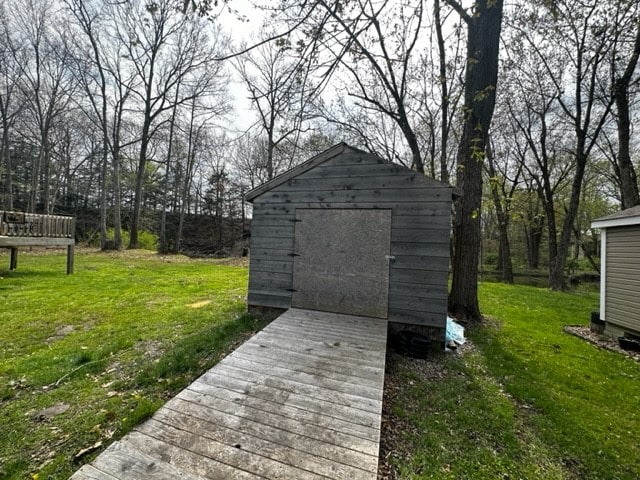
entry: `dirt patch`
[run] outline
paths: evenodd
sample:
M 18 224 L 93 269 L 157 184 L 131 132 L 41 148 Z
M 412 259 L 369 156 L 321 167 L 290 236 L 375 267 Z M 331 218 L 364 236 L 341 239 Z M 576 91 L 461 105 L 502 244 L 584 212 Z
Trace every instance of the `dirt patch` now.
M 640 352 L 629 351 L 622 349 L 616 341 L 608 337 L 591 331 L 589 327 L 585 326 L 570 325 L 564 327 L 564 331 L 569 334 L 576 336 L 585 340 L 600 348 L 606 349 L 626 356 L 640 362 Z
M 159 359 L 164 353 L 164 349 L 161 342 L 154 340 L 148 340 L 146 341 L 140 341 L 136 343 L 134 349 L 140 352 L 143 352 L 145 357 L 154 360 Z
M 75 327 L 71 325 L 63 325 L 57 329 L 54 335 L 46 339 L 46 343 L 49 344 L 53 343 L 67 336 L 75 331 Z

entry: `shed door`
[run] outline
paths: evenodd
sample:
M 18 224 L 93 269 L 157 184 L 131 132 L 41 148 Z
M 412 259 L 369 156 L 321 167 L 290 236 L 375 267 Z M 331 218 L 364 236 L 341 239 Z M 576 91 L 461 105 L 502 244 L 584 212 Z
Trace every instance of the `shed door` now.
M 295 247 L 292 307 L 384 318 L 388 317 L 389 260 L 391 229 L 391 210 L 371 209 L 296 209 Z

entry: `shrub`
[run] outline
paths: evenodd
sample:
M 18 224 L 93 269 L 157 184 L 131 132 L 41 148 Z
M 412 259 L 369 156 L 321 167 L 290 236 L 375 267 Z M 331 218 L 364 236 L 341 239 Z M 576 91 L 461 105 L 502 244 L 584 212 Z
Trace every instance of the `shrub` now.
M 156 234 L 146 230 L 140 230 L 138 237 L 138 246 L 140 249 L 151 250 L 156 250 L 158 247 L 158 238 Z M 129 231 L 123 229 L 121 232 L 122 238 L 122 247 L 126 248 L 130 241 Z M 98 235 L 90 241 L 89 245 L 96 248 L 100 248 L 100 239 Z M 111 242 L 114 237 L 114 229 L 110 227 L 107 231 L 107 237 Z

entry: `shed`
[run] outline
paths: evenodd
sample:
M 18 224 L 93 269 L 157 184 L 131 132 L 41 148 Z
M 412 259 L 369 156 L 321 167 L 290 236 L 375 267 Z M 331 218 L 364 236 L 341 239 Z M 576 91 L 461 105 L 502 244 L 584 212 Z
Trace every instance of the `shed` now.
M 640 336 L 640 205 L 592 221 L 592 228 L 601 228 L 601 268 L 600 301 L 600 318 L 606 322 L 605 333 L 617 338 L 629 334 Z
M 292 307 L 387 319 L 391 324 L 418 326 L 420 332 L 441 343 L 445 337 L 452 195 L 454 189 L 449 185 L 345 144 L 340 143 L 247 193 L 245 198 L 253 204 L 248 301 L 250 311 L 279 313 Z

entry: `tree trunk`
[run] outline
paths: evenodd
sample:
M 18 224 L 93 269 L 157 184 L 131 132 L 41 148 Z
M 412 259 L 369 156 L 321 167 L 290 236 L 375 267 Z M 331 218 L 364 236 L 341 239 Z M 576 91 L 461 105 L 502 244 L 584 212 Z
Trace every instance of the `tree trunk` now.
M 147 158 L 146 158 L 149 141 L 149 135 L 151 119 L 150 118 L 150 106 L 147 104 L 141 139 L 141 144 L 136 174 L 134 198 L 133 213 L 132 221 L 130 229 L 130 240 L 128 248 L 133 249 L 138 248 L 138 242 L 140 219 L 143 201 L 143 189 L 145 174 Z
M 490 188 L 491 192 L 497 219 L 499 235 L 499 266 L 501 273 L 501 279 L 503 283 L 513 284 L 514 280 L 508 229 L 510 223 L 508 209 L 503 205 L 498 186 L 498 179 L 493 157 L 493 153 L 490 143 L 486 148 L 487 165 L 490 178 Z
M 636 174 L 630 155 L 630 123 L 629 100 L 629 88 L 632 76 L 636 68 L 640 55 L 640 22 L 636 27 L 636 35 L 634 41 L 632 54 L 621 77 L 615 80 L 613 88 L 613 93 L 618 115 L 618 161 L 619 177 L 621 189 L 622 207 L 624 209 L 640 204 L 640 197 Z
M 502 19 L 503 0 L 476 0 L 473 14 L 467 17 L 468 29 L 467 62 L 465 77 L 465 98 L 464 103 L 465 121 L 457 155 L 457 183 L 462 192 L 462 197 L 456 201 L 454 223 L 454 250 L 452 287 L 449 298 L 449 309 L 452 314 L 471 321 L 480 321 L 481 317 L 478 300 L 478 275 L 481 232 L 480 219 L 482 192 L 482 167 L 487 138 L 495 104 L 498 68 L 499 42 Z
M 6 193 L 4 207 L 8 210 L 13 210 L 13 199 L 12 168 L 11 155 L 9 137 L 9 122 L 7 118 L 3 118 L 3 132 L 2 149 L 0 158 L 4 160 L 6 170 L 5 177 L 5 183 Z
M 449 176 L 447 160 L 447 156 L 449 129 L 448 123 L 449 107 L 449 95 L 447 82 L 445 41 L 444 40 L 440 15 L 440 0 L 435 0 L 434 5 L 435 27 L 437 36 L 439 65 L 439 69 L 441 92 L 441 123 L 440 180 L 445 183 L 449 183 Z
M 120 139 L 119 126 L 120 120 L 118 120 L 113 140 L 113 151 L 112 155 L 113 159 L 113 175 L 114 203 L 113 207 L 114 211 L 113 215 L 114 229 L 114 249 L 119 251 L 122 247 L 122 232 L 121 209 L 121 202 L 120 169 Z
M 179 217 L 175 240 L 173 248 L 173 253 L 180 253 L 181 240 L 184 223 L 185 213 L 185 207 L 191 183 L 194 162 L 195 164 L 196 150 L 196 141 L 197 131 L 194 135 L 195 109 L 196 105 L 194 100 L 191 106 L 190 119 L 188 137 L 187 160 L 187 165 L 185 166 L 184 179 L 181 191 L 181 200 L 179 206 Z
M 630 119 L 628 89 L 628 83 L 624 84 L 620 82 L 616 82 L 614 89 L 615 102 L 618 115 L 618 165 L 621 190 L 622 208 L 625 209 L 640 204 L 640 197 L 638 189 L 637 177 L 630 154 Z
M 540 216 L 534 213 L 529 212 L 528 216 L 525 220 L 524 231 L 527 250 L 527 261 L 529 269 L 535 269 L 539 268 L 539 257 L 544 225 L 545 221 L 543 216 Z
M 554 260 L 550 265 L 549 286 L 552 290 L 562 290 L 566 289 L 566 284 L 564 276 L 564 269 L 568 255 L 573 226 L 578 210 L 582 186 L 587 160 L 585 150 L 585 138 L 580 137 L 577 142 L 576 153 L 576 169 L 574 178 L 572 184 L 572 189 L 568 208 L 565 217 L 558 247 L 557 254 Z
M 167 241 L 166 228 L 166 221 L 169 193 L 169 183 L 171 167 L 171 159 L 173 147 L 173 142 L 175 126 L 177 103 L 179 92 L 179 85 L 176 91 L 174 105 L 171 117 L 168 147 L 165 170 L 165 176 L 163 198 L 163 203 L 161 215 L 160 229 L 159 254 L 165 254 L 169 253 L 169 246 Z
M 100 185 L 101 190 L 100 195 L 100 238 L 101 250 L 105 250 L 109 247 L 107 235 L 107 190 L 109 182 L 108 181 L 108 137 L 103 137 L 103 143 L 102 147 L 103 151 L 102 157 L 101 176 L 102 177 Z M 103 128 L 107 128 L 103 121 Z

